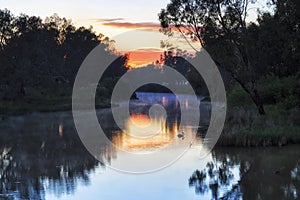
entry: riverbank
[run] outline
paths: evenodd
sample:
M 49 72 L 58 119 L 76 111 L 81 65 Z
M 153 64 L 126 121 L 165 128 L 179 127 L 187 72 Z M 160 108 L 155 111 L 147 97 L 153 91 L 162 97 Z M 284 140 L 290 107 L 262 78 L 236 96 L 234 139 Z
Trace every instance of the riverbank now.
M 265 107 L 267 114 L 263 116 L 258 115 L 254 107 L 250 106 L 236 107 L 232 107 L 228 109 L 225 125 L 223 132 L 218 141 L 217 146 L 230 146 L 247 147 L 270 146 L 283 146 L 289 144 L 300 144 L 300 112 L 299 108 L 295 108 L 287 110 L 279 108 L 275 105 L 270 105 Z
M 13 101 L 15 102 L 1 101 L 0 104 L 0 116 L 3 115 L 20 115 L 29 113 L 34 112 L 51 112 L 64 111 L 68 111 L 72 110 L 72 100 L 69 98 L 66 98 L 62 99 L 49 99 L 41 101 Z M 111 106 L 110 101 L 106 100 L 97 100 L 95 103 L 96 109 L 107 108 Z

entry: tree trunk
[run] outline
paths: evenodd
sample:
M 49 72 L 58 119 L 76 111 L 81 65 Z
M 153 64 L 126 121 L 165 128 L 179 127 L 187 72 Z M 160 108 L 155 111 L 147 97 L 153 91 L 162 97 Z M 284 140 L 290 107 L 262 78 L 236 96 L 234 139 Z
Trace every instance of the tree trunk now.
M 25 97 L 26 93 L 25 88 L 23 83 L 21 83 L 19 90 L 18 97 L 22 97 L 21 98 Z
M 256 93 L 252 93 L 254 94 L 250 94 L 252 99 L 252 100 L 256 106 L 260 115 L 264 115 L 266 114 L 264 108 L 264 107 L 261 101 L 260 96 Z
M 251 98 L 253 102 L 256 106 L 260 115 L 264 115 L 266 114 L 264 109 L 263 104 L 261 100 L 260 95 L 259 96 L 256 84 L 256 81 L 252 81 L 252 86 L 253 86 L 252 90 L 249 90 L 247 87 L 242 81 L 232 74 L 232 76 L 240 85 L 244 90 L 247 94 L 248 93 Z
M 262 101 L 257 89 L 256 81 L 254 79 L 252 82 L 253 89 L 252 87 L 253 95 L 251 95 L 253 100 L 253 101 L 258 109 L 260 115 L 264 115 L 266 114 L 264 109 Z

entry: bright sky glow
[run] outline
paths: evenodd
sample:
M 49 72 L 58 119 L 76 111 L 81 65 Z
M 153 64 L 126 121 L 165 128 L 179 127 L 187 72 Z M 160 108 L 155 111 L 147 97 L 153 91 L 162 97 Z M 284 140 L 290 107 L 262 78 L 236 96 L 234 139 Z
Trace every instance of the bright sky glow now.
M 78 27 L 83 26 L 87 27 L 92 26 L 97 33 L 101 33 L 115 40 L 117 50 L 122 52 L 126 51 L 130 51 L 133 56 L 137 57 L 143 55 L 143 59 L 148 62 L 157 60 L 163 50 L 160 47 L 160 41 L 168 38 L 158 31 L 160 26 L 158 19 L 158 14 L 163 7 L 164 9 L 170 0 L 90 0 L 86 1 L 78 0 L 69 1 L 65 0 L 54 0 L 50 1 L 30 0 L 23 1 L 17 0 L 0 0 L 1 9 L 7 8 L 15 15 L 22 13 L 29 15 L 39 16 L 43 19 L 56 13 L 61 17 L 65 17 L 68 19 L 72 19 L 74 25 Z M 249 12 L 249 20 L 256 20 L 256 12 L 257 8 L 263 9 L 263 5 L 265 5 L 266 0 L 261 0 L 253 6 Z M 193 51 L 191 47 L 183 42 L 182 39 L 175 38 L 171 42 L 175 41 L 176 45 L 174 45 L 184 50 Z M 141 59 L 138 59 L 136 63 L 132 64 L 136 66 L 141 64 Z M 142 53 L 140 49 L 149 49 L 143 53 Z M 145 52 L 150 52 L 147 60 Z M 137 28 L 141 29 L 138 31 L 133 31 Z M 140 53 L 134 55 L 134 52 Z

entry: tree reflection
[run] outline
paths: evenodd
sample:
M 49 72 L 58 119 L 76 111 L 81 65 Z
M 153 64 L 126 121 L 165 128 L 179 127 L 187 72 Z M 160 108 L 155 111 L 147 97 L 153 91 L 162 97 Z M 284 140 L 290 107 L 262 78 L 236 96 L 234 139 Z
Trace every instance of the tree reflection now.
M 282 148 L 271 148 L 260 150 L 260 152 L 257 150 L 252 153 L 253 159 L 251 163 L 251 169 L 248 173 L 243 176 L 240 183 L 242 192 L 245 199 L 299 199 L 300 189 L 299 179 L 300 173 L 299 162 L 300 164 L 300 150 L 299 146 L 290 146 Z M 254 157 L 253 153 L 257 153 Z
M 5 123 L 0 124 L 0 199 L 45 199 L 45 190 L 49 191 L 57 197 L 66 194 L 74 193 L 79 183 L 86 185 L 90 183 L 90 175 L 97 166 L 104 167 L 104 163 L 112 158 L 114 152 L 109 145 L 102 147 L 99 151 L 99 158 L 104 162 L 100 162 L 89 154 L 82 144 L 76 132 L 70 116 L 57 119 L 59 115 L 53 114 L 42 117 L 43 115 L 31 116 L 29 120 L 25 117 L 12 117 L 6 120 Z
M 43 182 L 47 181 L 48 189 L 52 190 L 57 195 L 65 193 L 73 193 L 78 181 L 88 184 L 89 182 L 89 175 L 94 168 L 98 165 L 98 162 L 93 158 L 79 145 L 73 145 L 70 147 L 59 148 L 55 143 L 50 143 L 54 146 L 50 147 L 50 146 L 43 149 L 39 149 L 40 143 L 30 143 L 26 140 L 23 142 L 9 148 L 3 147 L 3 143 L 1 144 L 2 148 L 2 155 L 0 159 L 0 180 L 1 184 L 0 189 L 0 193 L 10 197 L 13 194 L 22 199 L 44 199 L 44 187 Z M 10 149 L 10 151 L 5 153 L 6 149 Z M 63 145 L 68 146 L 68 142 Z
M 189 179 L 189 187 L 195 187 L 195 192 L 198 194 L 204 194 L 210 190 L 212 199 L 232 199 L 233 195 L 237 200 L 239 197 L 239 189 L 238 185 L 232 184 L 234 177 L 232 169 L 224 159 L 223 162 L 211 162 L 207 163 L 206 168 L 200 171 L 196 170 Z M 228 188 L 232 188 L 230 190 L 223 193 L 224 189 L 228 190 Z
M 210 192 L 211 199 L 298 199 L 300 190 L 300 150 L 299 146 L 288 146 L 290 147 L 278 148 L 259 148 L 255 149 L 223 148 L 217 148 L 212 152 L 213 162 L 209 162 L 203 170 L 196 170 L 189 179 L 189 186 L 195 188 L 196 194 L 203 195 L 206 193 Z
M 195 192 L 197 193 L 201 193 L 201 194 L 206 192 L 208 188 L 206 182 L 206 171 L 204 170 L 202 171 L 196 170 L 190 178 L 189 180 L 189 184 L 190 186 L 194 186 L 195 188 Z

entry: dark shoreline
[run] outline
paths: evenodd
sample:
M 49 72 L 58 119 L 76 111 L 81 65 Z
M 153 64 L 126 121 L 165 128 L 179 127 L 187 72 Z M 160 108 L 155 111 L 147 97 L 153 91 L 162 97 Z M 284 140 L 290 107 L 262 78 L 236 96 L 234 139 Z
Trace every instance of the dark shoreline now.
M 71 103 L 59 104 L 48 105 L 42 104 L 32 104 L 12 103 L 9 108 L 8 106 L 7 108 L 0 107 L 0 116 L 10 116 L 23 115 L 30 114 L 36 112 L 44 113 L 47 112 L 52 112 L 71 111 L 72 109 L 72 105 Z M 102 102 L 104 103 L 96 103 L 95 107 L 97 108 L 95 109 L 110 108 L 111 106 L 111 104 L 106 102 Z M 19 109 L 15 109 L 14 110 L 13 105 L 17 107 Z M 1 105 L 3 103 L 1 102 L 0 102 Z

